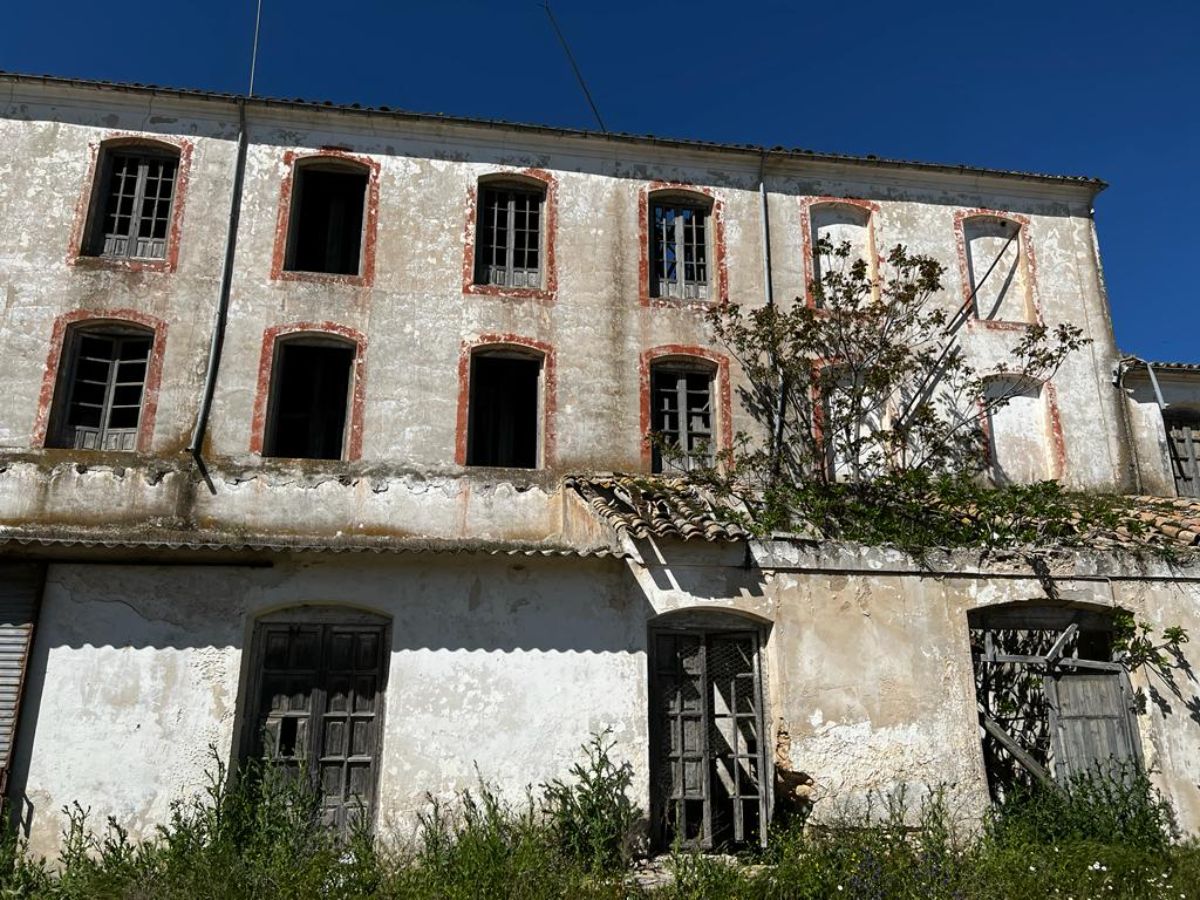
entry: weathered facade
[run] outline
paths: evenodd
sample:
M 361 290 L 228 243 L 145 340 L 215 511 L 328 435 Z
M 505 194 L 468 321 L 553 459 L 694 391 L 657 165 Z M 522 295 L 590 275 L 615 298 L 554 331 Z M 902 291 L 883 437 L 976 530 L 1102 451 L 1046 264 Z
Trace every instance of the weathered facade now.
M 644 438 L 652 428 L 723 443 L 752 425 L 735 402 L 738 368 L 710 338 L 702 314 L 711 303 L 804 302 L 818 236 L 854 241 L 869 256 L 900 242 L 947 265 L 946 307 L 973 306 L 962 344 L 980 368 L 1001 364 L 1029 324 L 1073 322 L 1093 341 L 1047 384 L 1029 385 L 992 428 L 994 462 L 1012 480 L 1055 478 L 1076 488 L 1175 494 L 1147 476 L 1130 440 L 1091 212 L 1097 181 L 701 144 L 157 89 L 5 75 L 0 128 L 0 333 L 6 389 L 0 397 L 0 537 L 11 643 L 8 792 L 36 851 L 54 847 L 64 805 L 76 800 L 147 835 L 175 798 L 200 786 L 212 746 L 223 759 L 264 752 L 319 768 L 331 822 L 366 813 L 380 832 L 408 827 L 428 792 L 443 796 L 483 776 L 510 792 L 563 772 L 588 734 L 611 727 L 653 819 L 703 843 L 752 840 L 782 791 L 847 802 L 902 785 L 945 784 L 968 816 L 988 803 L 969 614 L 1004 603 L 1112 612 L 1198 629 L 1194 571 L 1105 552 L 1063 559 L 1056 590 L 1019 565 L 946 557 L 933 573 L 890 551 L 751 541 L 699 513 L 656 527 L 628 523 L 588 473 L 651 471 L 657 464 Z M 1135 719 L 1137 749 L 1192 831 L 1200 829 L 1200 714 L 1194 684 L 1143 685 L 1164 700 Z

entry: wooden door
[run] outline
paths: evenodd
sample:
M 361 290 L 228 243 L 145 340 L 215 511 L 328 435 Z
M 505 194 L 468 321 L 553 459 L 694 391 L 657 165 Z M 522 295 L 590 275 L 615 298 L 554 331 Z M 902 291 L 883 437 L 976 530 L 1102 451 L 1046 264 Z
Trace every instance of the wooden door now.
M 384 625 L 271 622 L 260 624 L 257 644 L 260 661 L 259 688 L 252 745 L 252 755 L 309 780 L 319 795 L 323 822 L 345 833 L 361 822 L 370 822 L 381 741 L 381 702 L 386 660 Z
M 767 814 L 767 799 L 764 778 L 762 695 L 758 653 L 759 644 L 756 632 L 658 631 L 652 639 L 652 732 L 654 787 L 652 802 L 655 836 L 661 847 L 676 843 L 706 849 L 762 842 Z

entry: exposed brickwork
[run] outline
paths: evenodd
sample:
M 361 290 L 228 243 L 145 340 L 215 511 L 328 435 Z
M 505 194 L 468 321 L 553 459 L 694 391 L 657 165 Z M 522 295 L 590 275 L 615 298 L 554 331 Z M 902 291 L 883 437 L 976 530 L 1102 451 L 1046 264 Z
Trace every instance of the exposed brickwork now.
M 34 447 L 44 447 L 54 406 L 55 395 L 67 337 L 72 326 L 85 324 L 130 323 L 152 330 L 154 336 L 143 389 L 142 408 L 138 426 L 137 449 L 139 453 L 149 453 L 152 444 L 168 327 L 166 322 L 137 310 L 127 309 L 100 310 L 96 309 L 77 309 L 55 319 L 45 366 L 31 441 Z
M 455 463 L 460 466 L 466 466 L 469 413 L 471 358 L 474 352 L 483 347 L 499 349 L 507 346 L 537 356 L 542 360 L 541 388 L 542 393 L 539 420 L 541 431 L 539 445 L 539 468 L 553 468 L 556 458 L 557 375 L 554 349 L 550 344 L 511 333 L 488 333 L 463 342 L 460 349 L 458 365 L 458 393 L 455 442 Z
M 283 161 L 287 171 L 281 185 L 271 264 L 271 278 L 275 280 L 302 281 L 363 287 L 371 287 L 374 281 L 377 233 L 380 197 L 380 164 L 378 160 L 354 154 L 338 148 L 327 147 L 313 153 L 301 153 L 291 150 L 284 152 Z M 321 160 L 344 163 L 363 169 L 368 173 L 367 197 L 364 207 L 364 224 L 361 255 L 361 272 L 357 275 L 289 271 L 285 269 L 292 201 L 297 166 Z
M 83 185 L 77 202 L 66 255 L 67 265 L 73 267 L 124 269 L 133 272 L 173 272 L 177 268 L 194 145 L 191 140 L 138 132 L 112 132 L 100 141 L 89 142 L 89 161 Z M 95 182 L 99 174 L 102 152 L 139 145 L 163 148 L 177 151 L 179 156 L 165 259 L 161 260 L 122 259 L 92 255 L 83 252 L 93 202 L 103 202 L 101 187 Z
M 679 307 L 701 309 L 709 308 L 713 303 L 728 303 L 728 291 L 727 250 L 725 228 L 725 203 L 719 192 L 711 188 L 676 182 L 654 181 L 643 186 L 638 193 L 638 226 L 639 244 L 638 297 L 640 305 L 650 307 Z M 710 287 L 713 293 L 708 300 L 688 300 L 676 298 L 652 297 L 650 286 L 650 254 L 651 250 L 649 212 L 651 198 L 656 194 L 688 196 L 711 203 L 710 272 Z
M 266 423 L 271 397 L 271 382 L 279 339 L 289 336 L 306 333 L 334 335 L 354 344 L 356 349 L 351 375 L 352 381 L 348 428 L 343 455 L 345 460 L 356 460 L 361 457 L 366 379 L 365 375 L 366 337 L 354 329 L 331 322 L 300 322 L 269 327 L 263 334 L 251 428 L 250 452 L 261 454 L 264 446 Z
M 556 301 L 558 288 L 556 259 L 558 186 L 557 177 L 549 171 L 533 168 L 502 170 L 487 175 L 470 185 L 467 193 L 464 231 L 463 292 L 467 294 L 515 300 L 531 300 L 550 305 Z M 544 190 L 542 246 L 543 271 L 541 288 L 523 288 L 478 284 L 475 280 L 475 247 L 478 233 L 477 222 L 480 185 L 490 181 L 506 181 L 525 182 Z
M 717 437 L 717 451 L 732 448 L 732 414 L 728 357 L 708 349 L 694 345 L 668 344 L 649 349 L 639 355 L 639 396 L 641 447 L 641 460 L 644 471 L 650 471 L 652 464 L 652 447 L 647 438 L 652 428 L 651 405 L 651 369 L 655 362 L 668 359 L 701 360 L 714 365 L 713 396 L 715 403 L 714 429 Z

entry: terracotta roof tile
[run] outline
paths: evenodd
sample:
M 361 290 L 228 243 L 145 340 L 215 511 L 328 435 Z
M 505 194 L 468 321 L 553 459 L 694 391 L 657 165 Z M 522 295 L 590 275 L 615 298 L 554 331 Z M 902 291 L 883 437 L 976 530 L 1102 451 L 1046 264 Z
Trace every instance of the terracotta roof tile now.
M 566 479 L 565 486 L 576 491 L 598 516 L 617 532 L 639 539 L 650 537 L 675 537 L 683 540 L 700 539 L 711 542 L 745 540 L 751 535 L 739 525 L 716 513 L 717 503 L 694 486 L 679 478 L 610 475 L 606 476 L 574 476 Z

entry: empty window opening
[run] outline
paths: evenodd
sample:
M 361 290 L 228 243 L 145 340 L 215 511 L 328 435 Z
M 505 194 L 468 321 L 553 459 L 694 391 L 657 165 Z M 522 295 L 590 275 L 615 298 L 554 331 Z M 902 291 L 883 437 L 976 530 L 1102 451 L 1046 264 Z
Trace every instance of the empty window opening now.
M 763 843 L 768 819 L 763 733 L 764 720 L 757 631 L 657 630 L 651 633 L 652 817 L 654 839 L 660 848 L 675 845 L 716 849 Z
M 963 224 L 969 282 L 976 316 L 980 319 L 989 320 L 1026 322 L 1031 320 L 1022 255 L 1020 227 L 1017 223 L 997 218 L 979 217 L 965 220 Z
M 285 269 L 291 271 L 348 275 L 360 275 L 365 203 L 369 177 L 367 171 L 310 164 L 300 164 L 295 167 L 290 224 L 289 247 Z
M 48 446 L 92 450 L 132 451 L 136 449 L 143 404 L 146 376 L 153 343 L 153 332 L 129 327 L 104 327 L 73 331 L 69 337 L 59 384 L 60 398 L 56 425 L 50 431 Z
M 160 260 L 166 259 L 172 209 L 175 198 L 179 158 L 177 152 L 140 149 L 102 151 L 96 206 L 99 212 L 94 216 L 84 252 L 90 255 L 121 259 Z
M 835 203 L 821 203 L 811 208 L 811 230 L 813 237 L 813 279 L 818 285 L 829 272 L 837 272 L 849 276 L 851 268 L 859 260 L 866 262 L 868 275 L 873 274 L 872 245 L 869 231 L 870 223 L 870 212 L 857 206 Z M 849 255 L 844 260 L 835 254 L 844 245 L 848 245 Z M 822 242 L 827 242 L 831 252 L 822 252 Z
M 524 288 L 539 288 L 541 283 L 541 244 L 543 192 L 519 187 L 489 184 L 480 188 L 475 280 L 477 284 Z
M 708 225 L 711 208 L 706 204 L 676 200 L 663 200 L 652 203 L 650 208 L 651 256 L 652 271 L 650 289 L 654 297 L 703 300 L 709 298 L 709 268 Z
M 1028 379 L 996 377 L 988 380 L 984 387 L 984 401 L 987 407 L 987 437 L 991 477 L 997 485 L 1034 483 L 1050 477 L 1047 455 L 1045 402 L 1041 385 Z
M 1113 626 L 1110 614 L 1076 608 L 1008 606 L 977 610 L 968 613 L 980 732 L 990 792 L 997 803 L 1019 786 L 1067 781 L 1078 774 L 1098 772 L 1112 776 L 1127 776 L 1142 763 L 1134 711 L 1134 699 L 1125 668 L 1113 659 Z
M 330 622 L 303 620 L 291 622 L 274 619 L 257 625 L 254 644 L 257 693 L 251 700 L 253 711 L 246 746 L 251 758 L 263 760 L 298 778 L 306 773 L 320 798 L 320 811 L 324 824 L 345 832 L 371 820 L 381 734 L 379 716 L 386 670 L 386 627 L 376 616 L 347 614 L 346 620 Z
M 342 459 L 356 347 L 331 340 L 312 339 L 284 340 L 277 347 L 273 378 L 272 407 L 263 455 L 273 457 L 323 459 Z
M 532 357 L 501 353 L 477 353 L 471 358 L 468 433 L 467 465 L 536 469 L 538 465 L 539 407 L 539 388 L 542 360 Z
M 1169 456 L 1177 495 L 1183 497 L 1200 497 L 1200 412 L 1177 408 L 1172 404 L 1172 409 L 1162 414 L 1167 437 Z
M 685 471 L 711 464 L 714 458 L 713 374 L 711 370 L 675 365 L 655 365 L 651 372 L 652 433 L 656 438 L 652 444 L 652 471 L 656 473 L 667 471 Z

